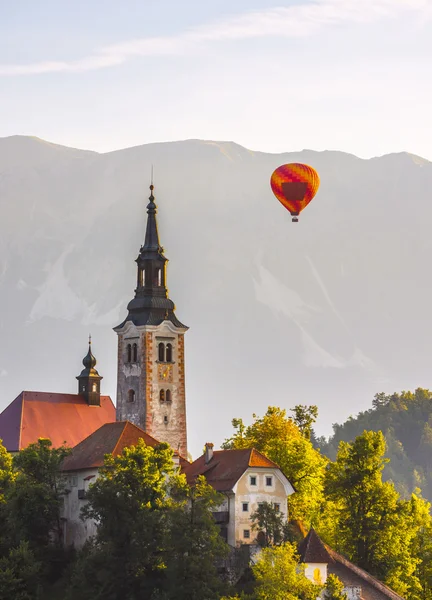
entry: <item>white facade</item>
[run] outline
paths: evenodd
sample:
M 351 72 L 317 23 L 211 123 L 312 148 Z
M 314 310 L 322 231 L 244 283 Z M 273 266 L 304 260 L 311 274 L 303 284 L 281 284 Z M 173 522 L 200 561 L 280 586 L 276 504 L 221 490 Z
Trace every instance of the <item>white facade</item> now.
M 96 523 L 90 519 L 83 521 L 80 517 L 82 507 L 86 504 L 85 495 L 88 490 L 90 485 L 95 481 L 98 476 L 98 468 L 93 468 L 80 471 L 66 472 L 64 474 L 66 481 L 66 490 L 62 514 L 62 519 L 64 523 L 64 542 L 65 546 L 73 546 L 80 549 L 88 539 L 96 533 Z
M 252 468 L 246 470 L 236 483 L 231 492 L 225 493 L 225 499 L 215 512 L 228 513 L 229 519 L 227 525 L 227 543 L 233 547 L 245 544 L 257 544 L 257 531 L 252 528 L 253 523 L 250 516 L 257 510 L 260 503 L 266 502 L 278 506 L 286 522 L 288 518 L 288 512 L 287 499 L 294 491 L 290 483 L 280 470 L 275 468 Z

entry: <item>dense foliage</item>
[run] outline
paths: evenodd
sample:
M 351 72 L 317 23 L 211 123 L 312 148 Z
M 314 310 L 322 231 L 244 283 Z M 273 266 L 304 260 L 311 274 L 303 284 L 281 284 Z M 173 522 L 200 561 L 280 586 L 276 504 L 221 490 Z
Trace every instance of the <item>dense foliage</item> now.
M 432 398 L 427 390 L 418 390 L 413 394 L 376 395 L 373 408 L 342 426 L 334 425 L 334 436 L 328 441 L 315 439 L 313 428 L 317 415 L 317 407 L 298 405 L 289 414 L 280 408 L 270 406 L 262 418 L 254 414 L 250 426 L 238 418 L 233 420 L 233 435 L 223 444 L 227 448 L 256 448 L 279 465 L 296 490 L 288 499 L 290 521 L 287 525 L 277 505 L 262 502 L 250 517 L 262 551 L 250 570 L 236 594 L 222 579 L 218 569 L 233 557 L 221 536 L 212 514 L 223 500 L 201 476 L 192 487 L 174 468 L 172 451 L 166 443 L 153 448 L 141 441 L 115 457 L 108 454 L 95 482 L 90 486 L 81 518 L 98 521 L 97 533 L 77 555 L 64 551 L 61 514 L 65 488 L 60 466 L 69 449 L 53 449 L 50 441 L 42 439 L 12 457 L 0 443 L 0 599 L 34 600 L 68 598 L 116 600 L 219 600 L 225 598 L 248 600 L 314 600 L 321 591 L 328 600 L 345 600 L 342 583 L 330 575 L 324 587 L 320 581 L 312 583 L 305 577 L 296 550 L 295 533 L 313 526 L 325 542 L 409 600 L 432 600 L 432 528 L 431 507 L 416 484 L 426 484 L 432 447 L 432 417 L 428 417 Z M 410 481 L 404 469 L 415 460 L 418 467 Z
M 334 433 L 328 441 L 321 437 L 316 443 L 323 453 L 334 461 L 336 457 L 340 441 L 350 442 L 364 431 L 382 431 L 386 440 L 386 456 L 391 460 L 386 465 L 383 472 L 383 480 L 391 480 L 400 494 L 406 498 L 417 488 L 421 488 L 424 497 L 432 501 L 432 393 L 428 390 L 419 388 L 414 392 L 404 392 L 387 395 L 382 392 L 374 396 L 371 409 L 361 412 L 355 417 L 350 417 L 344 424 L 333 424 Z

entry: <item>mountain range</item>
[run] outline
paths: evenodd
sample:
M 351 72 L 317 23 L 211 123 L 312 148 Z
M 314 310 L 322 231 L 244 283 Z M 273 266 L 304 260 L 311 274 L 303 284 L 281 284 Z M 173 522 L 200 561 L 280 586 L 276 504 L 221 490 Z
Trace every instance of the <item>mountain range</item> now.
M 404 152 L 366 160 L 342 152 L 305 150 L 280 154 L 253 152 L 234 143 L 196 140 L 149 144 L 104 154 L 64 147 L 27 136 L 0 137 L 0 410 L 24 390 L 75 392 L 82 359 L 87 351 L 87 336 L 91 332 L 104 392 L 116 399 L 116 334 L 111 330 L 125 318 L 127 302 L 133 297 L 136 278 L 135 260 L 144 236 L 148 189 L 153 165 L 160 238 L 168 259 L 168 284 L 178 318 L 190 327 L 186 340 L 186 375 L 189 439 L 192 454 L 197 457 L 206 441 L 220 444 L 231 432 L 231 418 L 242 417 L 247 423 L 253 413 L 263 414 L 269 404 L 289 409 L 297 404 L 317 404 L 320 412 L 316 433 L 328 435 L 332 424 L 369 407 L 375 393 L 430 387 L 432 380 L 432 284 L 430 275 L 432 251 L 431 220 L 432 162 Z M 275 167 L 288 162 L 307 162 L 319 172 L 321 183 L 317 196 L 293 224 L 288 213 L 273 196 L 268 182 Z

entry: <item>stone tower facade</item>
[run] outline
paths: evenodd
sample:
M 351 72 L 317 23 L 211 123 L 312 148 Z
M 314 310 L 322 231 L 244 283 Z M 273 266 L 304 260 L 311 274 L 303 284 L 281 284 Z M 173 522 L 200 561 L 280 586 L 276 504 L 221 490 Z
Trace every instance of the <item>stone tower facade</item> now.
M 115 329 L 118 339 L 117 421 L 129 420 L 142 428 L 150 435 L 161 441 L 168 442 L 174 450 L 187 457 L 186 401 L 185 392 L 184 349 L 184 335 L 188 328 L 179 321 L 174 313 L 175 306 L 168 296 L 166 273 L 167 260 L 160 245 L 156 217 L 157 212 L 152 185 L 147 211 L 147 224 L 144 244 L 141 248 L 137 260 L 137 286 L 135 290 L 135 296 L 128 305 L 128 317 Z

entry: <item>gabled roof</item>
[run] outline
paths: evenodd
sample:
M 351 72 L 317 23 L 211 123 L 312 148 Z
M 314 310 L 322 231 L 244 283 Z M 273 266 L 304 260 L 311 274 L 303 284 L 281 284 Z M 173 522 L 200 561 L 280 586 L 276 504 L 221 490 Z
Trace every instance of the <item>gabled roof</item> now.
M 137 444 L 139 439 L 143 439 L 146 445 L 153 447 L 157 446 L 160 442 L 146 433 L 144 430 L 128 421 L 120 421 L 105 424 L 103 425 L 72 449 L 72 453 L 63 461 L 62 468 L 63 471 L 70 471 L 81 470 L 100 467 L 104 465 L 104 458 L 106 454 L 120 455 L 124 448 Z
M 362 589 L 360 597 L 364 600 L 378 600 L 381 598 L 387 598 L 391 600 L 404 600 L 403 598 L 383 583 L 359 567 L 353 564 L 347 559 L 322 542 L 315 530 L 312 527 L 307 536 L 300 542 L 298 546 L 301 562 L 308 563 L 324 563 L 328 565 L 328 572 L 337 575 L 344 585 L 349 586 L 355 585 L 356 586 L 360 585 Z
M 0 414 L 0 437 L 8 451 L 12 452 L 20 450 L 42 438 L 49 438 L 55 448 L 64 444 L 73 447 L 105 423 L 115 421 L 116 416 L 114 404 L 109 396 L 100 396 L 100 406 L 89 406 L 85 399 L 77 394 L 65 394 L 24 391 Z
M 357 581 L 361 582 L 362 589 L 361 598 L 364 600 L 377 600 L 383 597 L 392 600 L 405 600 L 398 594 L 386 585 L 356 565 L 352 563 L 344 557 L 326 545 L 326 548 L 333 560 L 333 565 L 329 566 L 329 573 L 335 573 L 343 582 L 344 577 L 343 572 L 339 570 L 339 566 L 350 572 L 357 577 Z M 352 585 L 352 580 L 348 583 Z
M 308 563 L 328 564 L 333 562 L 333 558 L 330 555 L 325 546 L 313 528 L 312 527 L 306 537 L 302 540 L 298 546 L 298 550 L 301 562 Z
M 246 470 L 250 467 L 256 468 L 279 469 L 278 465 L 256 450 L 254 449 L 242 449 L 240 450 L 230 450 L 214 451 L 211 459 L 207 464 L 205 461 L 205 454 L 183 469 L 189 484 L 192 484 L 199 475 L 205 475 L 208 483 L 217 491 L 227 491 L 231 490 Z

